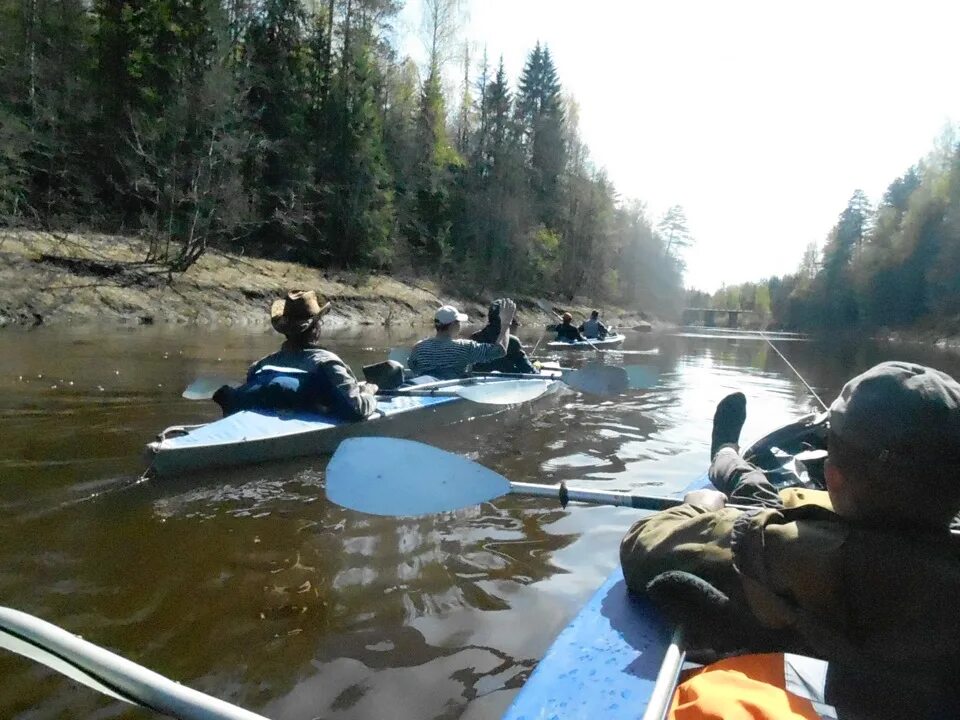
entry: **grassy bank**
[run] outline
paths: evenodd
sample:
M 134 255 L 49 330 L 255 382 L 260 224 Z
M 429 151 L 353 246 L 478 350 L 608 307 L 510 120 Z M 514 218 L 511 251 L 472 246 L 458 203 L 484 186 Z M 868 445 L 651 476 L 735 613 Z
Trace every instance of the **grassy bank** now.
M 89 234 L 56 234 L 17 230 L 0 232 L 0 326 L 89 322 L 266 324 L 268 304 L 288 290 L 313 288 L 335 303 L 325 322 L 336 325 L 429 325 L 434 309 L 442 303 L 454 303 L 478 321 L 485 316 L 487 304 L 495 296 L 511 294 L 509 288 L 497 293 L 452 292 L 435 281 L 322 270 L 297 264 L 209 251 L 184 274 L 169 276 L 161 266 L 144 263 L 146 243 L 134 238 Z M 524 324 L 541 324 L 553 319 L 536 306 L 533 297 L 518 297 Z M 640 321 L 640 312 L 607 307 L 605 319 L 629 327 Z M 590 311 L 589 303 L 583 301 L 563 306 L 583 315 Z

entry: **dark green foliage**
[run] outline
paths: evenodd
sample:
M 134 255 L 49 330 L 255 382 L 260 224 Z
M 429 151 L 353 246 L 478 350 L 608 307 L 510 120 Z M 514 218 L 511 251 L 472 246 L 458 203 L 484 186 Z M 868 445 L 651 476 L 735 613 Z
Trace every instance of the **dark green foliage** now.
M 560 180 L 566 161 L 566 150 L 564 144 L 564 116 L 560 83 L 548 49 L 537 44 L 527 60 L 520 79 L 516 105 L 517 129 L 520 133 L 529 165 L 530 184 L 538 207 L 538 214 L 542 222 L 549 223 L 556 219 L 559 208 Z
M 367 264 L 383 268 L 391 259 L 390 236 L 393 226 L 392 194 L 389 188 L 389 174 L 384 154 L 382 130 L 375 85 L 376 71 L 368 50 L 354 46 L 358 55 L 350 65 L 349 72 L 340 74 L 334 83 L 330 100 L 327 153 L 326 202 L 321 222 L 326 252 L 337 262 L 350 265 Z
M 211 244 L 316 264 L 399 271 L 420 270 L 479 289 L 591 295 L 660 309 L 679 305 L 682 265 L 673 250 L 683 243 L 652 228 L 639 204 L 621 203 L 608 179 L 592 165 L 576 129 L 576 107 L 562 97 L 560 80 L 548 48 L 537 43 L 513 92 L 501 61 L 495 71 L 484 61 L 477 77 L 464 54 L 453 129 L 443 88 L 443 61 L 453 56 L 459 4 L 454 0 L 425 3 L 433 30 L 429 65 L 421 75 L 412 61 L 396 57 L 391 26 L 401 7 L 396 0 L 53 0 L 0 0 L 0 220 L 7 224 L 139 234 L 150 240 L 148 259 L 175 272 L 187 269 Z

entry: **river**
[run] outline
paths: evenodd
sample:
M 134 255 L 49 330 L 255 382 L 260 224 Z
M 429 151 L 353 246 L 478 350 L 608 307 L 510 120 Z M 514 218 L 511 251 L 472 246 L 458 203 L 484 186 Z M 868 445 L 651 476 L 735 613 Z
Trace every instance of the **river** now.
M 507 497 L 467 510 L 416 519 L 373 518 L 342 509 L 324 499 L 324 457 L 140 483 L 142 447 L 166 426 L 212 420 L 220 413 L 212 403 L 183 400 L 180 391 L 198 374 L 241 375 L 249 362 L 275 349 L 279 336 L 266 329 L 154 326 L 3 330 L 0 339 L 0 603 L 40 616 L 177 680 L 278 720 L 325 718 L 498 718 L 556 635 L 616 565 L 618 542 L 637 513 L 628 509 L 559 506 L 543 499 Z M 677 492 L 705 469 L 713 407 L 728 392 L 741 389 L 749 399 L 744 441 L 760 436 L 780 422 L 816 409 L 815 400 L 781 359 L 758 337 L 681 332 L 629 336 L 625 350 L 659 350 L 651 355 L 611 354 L 608 362 L 656 365 L 660 380 L 655 388 L 608 401 L 563 391 L 516 409 L 415 432 L 415 438 L 477 460 L 513 480 L 656 492 Z M 18 656 L 1 653 L 0 717 L 19 720 L 139 718 L 148 714 L 102 697 Z M 960 375 L 958 357 L 920 347 L 781 341 L 777 345 L 827 403 L 850 376 L 883 359 L 914 360 Z M 416 333 L 369 330 L 331 334 L 325 341 L 355 368 L 383 359 L 389 346 L 409 346 Z

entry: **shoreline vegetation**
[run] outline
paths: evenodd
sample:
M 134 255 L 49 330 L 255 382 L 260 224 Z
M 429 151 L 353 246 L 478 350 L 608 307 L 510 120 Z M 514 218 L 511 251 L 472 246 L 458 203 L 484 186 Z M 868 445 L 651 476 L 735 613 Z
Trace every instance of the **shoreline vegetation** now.
M 828 336 L 859 334 L 893 342 L 905 342 L 931 345 L 945 350 L 960 351 L 960 126 L 948 125 L 927 155 L 892 181 L 875 205 L 860 189 L 855 191 L 822 244 L 810 243 L 795 273 L 726 287 L 712 293 L 687 290 L 686 306 L 747 311 L 746 321 L 770 328 Z
M 146 240 L 101 235 L 0 230 L 0 327 L 81 322 L 176 323 L 210 323 L 268 325 L 268 309 L 272 300 L 295 288 L 311 288 L 334 301 L 334 308 L 325 321 L 331 326 L 428 327 L 437 306 L 451 301 L 470 315 L 472 321 L 483 323 L 490 300 L 512 293 L 484 288 L 462 289 L 424 278 L 412 279 L 343 271 L 325 271 L 300 264 L 210 251 L 185 272 L 171 275 L 162 266 L 142 261 Z M 538 299 L 521 293 L 517 298 L 523 325 L 538 327 L 555 320 L 536 305 Z M 644 322 L 646 314 L 605 305 L 604 317 L 626 328 Z M 546 301 L 587 318 L 593 306 L 581 297 L 570 302 Z
M 26 276 L 71 273 L 86 279 L 109 313 L 141 312 L 145 318 L 161 296 L 173 315 L 191 314 L 179 293 L 201 284 L 230 257 L 250 273 L 266 273 L 263 283 L 236 274 L 211 301 L 218 310 L 234 301 L 324 276 L 331 295 L 363 306 L 355 283 L 377 284 L 390 309 L 433 304 L 433 282 L 420 294 L 381 278 L 433 278 L 449 289 L 496 289 L 512 297 L 583 298 L 673 317 L 682 305 L 683 249 L 692 242 L 682 207 L 674 207 L 661 219 L 650 218 L 642 202 L 622 197 L 602 169 L 593 162 L 579 131 L 577 102 L 564 89 L 548 46 L 533 42 L 519 75 L 509 78 L 503 60 L 461 44 L 464 9 L 460 0 L 423 0 L 424 63 L 410 58 L 399 26 L 402 3 L 395 0 L 207 2 L 66 0 L 50 4 L 12 3 L 0 10 L 0 57 L 7 61 L 0 82 L 0 228 L 47 231 L 61 238 L 56 250 L 37 250 L 32 266 L 10 249 Z M 82 231 L 104 258 L 63 256 Z M 141 287 L 149 301 L 132 297 L 132 287 Z M 20 318 L 21 308 L 11 305 L 4 314 Z

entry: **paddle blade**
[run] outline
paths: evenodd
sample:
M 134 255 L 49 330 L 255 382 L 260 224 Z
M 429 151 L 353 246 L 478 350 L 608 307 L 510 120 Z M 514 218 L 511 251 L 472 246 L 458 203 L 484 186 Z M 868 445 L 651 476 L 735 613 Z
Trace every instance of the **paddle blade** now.
M 211 399 L 216 391 L 223 385 L 229 385 L 236 388 L 239 384 L 234 380 L 222 377 L 214 376 L 196 378 L 184 391 L 182 395 L 185 399 L 194 400 L 198 400 Z
M 502 405 L 518 404 L 532 400 L 544 394 L 549 386 L 548 381 L 524 380 L 507 381 L 469 385 L 456 390 L 457 395 L 470 401 L 483 404 Z
M 629 389 L 629 377 L 624 368 L 600 363 L 590 363 L 583 368 L 573 371 L 565 372 L 562 377 L 563 382 L 570 387 L 583 393 L 603 396 L 619 394 Z
M 624 367 L 629 379 L 629 387 L 633 390 L 654 388 L 659 380 L 659 370 L 656 366 L 636 365 L 630 365 Z
M 326 469 L 326 494 L 331 501 L 344 507 L 369 514 L 391 516 L 414 516 L 455 510 L 489 501 L 510 491 L 509 481 L 491 470 L 460 456 L 414 441 L 398 439 L 370 437 L 346 439 L 340 444 Z
M 397 362 L 406 367 L 411 351 L 412 350 L 405 348 L 392 348 L 388 355 L 388 360 L 392 360 Z

